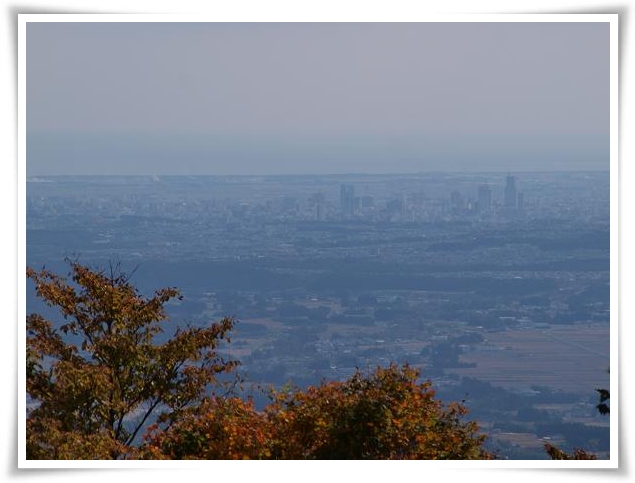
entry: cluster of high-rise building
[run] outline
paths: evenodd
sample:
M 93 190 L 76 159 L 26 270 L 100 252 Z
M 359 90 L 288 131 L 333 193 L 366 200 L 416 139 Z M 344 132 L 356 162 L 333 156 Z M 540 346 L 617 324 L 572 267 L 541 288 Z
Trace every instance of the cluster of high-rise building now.
M 513 211 L 522 209 L 524 204 L 524 196 L 522 192 L 518 192 L 514 176 L 510 176 L 508 175 L 506 179 L 504 206 L 507 211 Z
M 524 194 L 518 191 L 515 176 L 507 175 L 502 200 L 494 200 L 489 184 L 480 184 L 477 189 L 476 198 L 466 197 L 459 191 L 455 190 L 450 193 L 449 199 L 428 199 L 421 193 L 414 193 L 410 195 L 400 195 L 387 200 L 381 205 L 385 212 L 404 215 L 409 209 L 420 209 L 424 207 L 434 207 L 438 211 L 456 215 L 465 214 L 479 214 L 483 215 L 494 212 L 505 215 L 512 215 L 522 212 L 524 205 Z M 368 195 L 362 196 L 355 196 L 355 187 L 351 184 L 343 184 L 340 188 L 340 214 L 342 218 L 349 219 L 368 212 L 372 209 L 379 209 L 373 197 Z M 323 206 L 317 205 L 316 219 L 324 219 L 320 214 L 321 209 L 323 214 Z
M 369 195 L 355 196 L 355 190 L 354 185 L 349 184 L 345 184 L 340 186 L 340 209 L 341 215 L 345 218 L 351 218 L 357 214 L 373 209 L 375 206 L 375 202 L 374 197 Z

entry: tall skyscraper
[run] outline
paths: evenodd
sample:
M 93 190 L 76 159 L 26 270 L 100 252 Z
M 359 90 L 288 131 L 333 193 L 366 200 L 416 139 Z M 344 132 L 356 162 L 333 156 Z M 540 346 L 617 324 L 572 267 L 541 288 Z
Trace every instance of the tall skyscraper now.
M 320 221 L 324 221 L 325 217 L 325 203 L 326 201 L 324 193 L 319 192 L 312 197 L 315 202 L 316 220 Z
M 341 211 L 343 215 L 348 217 L 352 217 L 354 212 L 354 186 L 350 185 L 341 185 L 340 195 Z
M 462 209 L 463 207 L 463 199 L 460 192 L 456 191 L 452 191 L 450 197 L 450 206 L 451 210 L 455 212 Z
M 477 196 L 478 210 L 480 212 L 489 212 L 491 209 L 491 191 L 488 185 L 481 185 L 478 189 L 478 198 Z
M 506 180 L 505 193 L 505 209 L 515 209 L 517 206 L 517 191 L 515 183 L 515 176 L 507 176 Z

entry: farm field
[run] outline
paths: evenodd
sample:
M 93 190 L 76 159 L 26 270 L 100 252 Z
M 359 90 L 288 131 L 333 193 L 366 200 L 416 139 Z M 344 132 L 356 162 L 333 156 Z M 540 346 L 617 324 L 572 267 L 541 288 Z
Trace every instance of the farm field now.
M 610 345 L 609 326 L 605 324 L 579 324 L 553 327 L 546 329 L 509 330 L 487 334 L 485 340 L 471 351 L 462 355 L 461 361 L 476 364 L 476 368 L 454 368 L 447 371 L 461 375 L 474 377 L 508 389 L 521 390 L 528 390 L 535 385 L 547 386 L 553 389 L 579 394 L 591 394 L 596 387 L 609 387 L 609 353 Z

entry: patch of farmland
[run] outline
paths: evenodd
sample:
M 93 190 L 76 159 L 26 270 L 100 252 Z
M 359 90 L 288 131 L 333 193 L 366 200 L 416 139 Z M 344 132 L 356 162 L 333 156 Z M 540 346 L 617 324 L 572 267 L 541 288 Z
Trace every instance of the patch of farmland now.
M 476 367 L 447 370 L 463 376 L 471 376 L 509 389 L 526 390 L 533 385 L 547 386 L 553 389 L 580 394 L 592 394 L 596 387 L 609 388 L 609 326 L 605 324 L 579 324 L 546 329 L 524 330 L 511 330 L 487 334 L 486 339 L 471 352 L 462 355 L 461 361 L 475 363 Z

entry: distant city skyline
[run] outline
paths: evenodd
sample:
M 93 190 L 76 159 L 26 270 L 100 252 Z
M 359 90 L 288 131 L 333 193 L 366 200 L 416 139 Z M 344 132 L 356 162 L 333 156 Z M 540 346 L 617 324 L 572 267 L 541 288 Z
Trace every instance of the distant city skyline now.
M 609 22 L 445 23 L 31 23 L 27 25 L 26 87 L 27 99 L 27 176 L 98 174 L 147 175 L 226 175 L 391 173 L 415 173 L 431 171 L 490 171 L 609 170 Z

